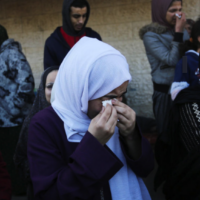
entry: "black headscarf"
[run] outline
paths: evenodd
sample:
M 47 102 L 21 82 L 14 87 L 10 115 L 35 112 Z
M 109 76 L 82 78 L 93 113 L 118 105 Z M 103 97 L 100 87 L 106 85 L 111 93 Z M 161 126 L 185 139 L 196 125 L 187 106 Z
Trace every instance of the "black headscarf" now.
M 8 35 L 6 30 L 1 24 L 0 27 L 0 47 L 4 41 L 8 39 Z
M 83 35 L 85 31 L 85 27 L 89 18 L 90 12 L 90 7 L 87 1 L 86 0 L 87 6 L 87 14 L 86 18 L 85 23 L 81 31 L 78 32 L 74 30 L 74 28 L 71 22 L 70 15 L 70 10 L 71 4 L 72 4 L 74 0 L 64 0 L 63 5 L 62 13 L 63 29 L 68 35 L 73 36 L 79 36 Z
M 43 73 L 41 78 L 41 82 L 36 96 L 33 104 L 28 114 L 23 123 L 15 153 L 14 157 L 14 161 L 16 166 L 20 171 L 26 179 L 28 181 L 30 180 L 29 173 L 29 169 L 27 155 L 27 147 L 28 131 L 29 125 L 32 118 L 35 114 L 47 107 L 51 104 L 47 102 L 45 96 L 45 87 L 46 79 L 49 73 L 55 70 L 58 70 L 59 67 L 55 66 L 54 67 L 50 67 L 46 69 Z

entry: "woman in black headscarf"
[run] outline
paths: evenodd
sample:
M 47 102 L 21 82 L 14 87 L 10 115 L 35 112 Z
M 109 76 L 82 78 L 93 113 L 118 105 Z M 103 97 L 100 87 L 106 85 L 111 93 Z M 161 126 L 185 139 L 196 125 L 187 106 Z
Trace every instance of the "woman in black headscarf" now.
M 38 112 L 49 106 L 50 106 L 50 102 L 51 90 L 56 77 L 57 73 L 59 67 L 55 66 L 49 68 L 44 71 L 42 76 L 40 85 L 35 99 L 32 107 L 28 115 L 25 119 L 21 130 L 20 135 L 15 153 L 14 157 L 14 161 L 17 168 L 25 179 L 27 183 L 27 192 L 28 198 L 29 200 L 33 199 L 32 183 L 31 182 L 29 172 L 29 166 L 27 156 L 27 144 L 28 132 L 29 124 L 33 116 Z

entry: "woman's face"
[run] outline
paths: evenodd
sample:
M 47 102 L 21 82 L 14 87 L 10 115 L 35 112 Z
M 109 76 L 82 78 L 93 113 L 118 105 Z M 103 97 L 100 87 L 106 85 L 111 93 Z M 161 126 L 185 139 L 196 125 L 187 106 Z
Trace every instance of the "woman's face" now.
M 123 99 L 123 97 L 127 90 L 128 82 L 127 80 L 126 82 L 125 82 L 121 85 L 109 93 L 104 96 L 94 100 L 89 101 L 88 104 L 88 112 L 87 114 L 90 119 L 93 119 L 95 117 L 101 112 L 102 108 L 102 101 L 109 100 L 116 98 L 118 101 L 122 101 Z
M 181 1 L 177 1 L 173 2 L 171 6 L 169 8 L 166 14 L 166 20 L 171 26 L 175 26 L 176 22 L 176 15 L 175 15 L 176 13 L 180 15 L 183 13 L 181 13 L 182 11 L 182 5 Z
M 46 79 L 45 90 L 45 95 L 47 102 L 49 102 L 50 104 L 51 94 L 52 89 L 56 76 L 58 71 L 57 70 L 53 70 L 55 71 L 50 72 L 47 77 Z

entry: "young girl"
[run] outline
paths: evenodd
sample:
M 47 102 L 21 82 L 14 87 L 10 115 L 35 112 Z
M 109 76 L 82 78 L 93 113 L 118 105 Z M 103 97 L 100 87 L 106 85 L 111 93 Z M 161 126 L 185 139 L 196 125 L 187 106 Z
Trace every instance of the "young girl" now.
M 175 70 L 175 75 L 174 80 L 172 84 L 171 90 L 171 94 L 172 100 L 174 100 L 179 92 L 184 89 L 190 86 L 196 86 L 200 84 L 200 79 L 199 62 L 200 42 L 200 18 L 199 18 L 194 25 L 191 34 L 190 40 L 185 41 L 185 43 L 180 46 L 180 52 L 183 57 L 181 59 L 178 63 Z

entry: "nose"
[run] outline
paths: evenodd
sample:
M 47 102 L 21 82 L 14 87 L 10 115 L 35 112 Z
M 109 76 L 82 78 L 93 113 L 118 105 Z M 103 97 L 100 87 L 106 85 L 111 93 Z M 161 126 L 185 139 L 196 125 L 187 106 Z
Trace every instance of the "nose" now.
M 84 23 L 84 21 L 83 17 L 80 17 L 79 19 L 79 23 L 82 24 Z

